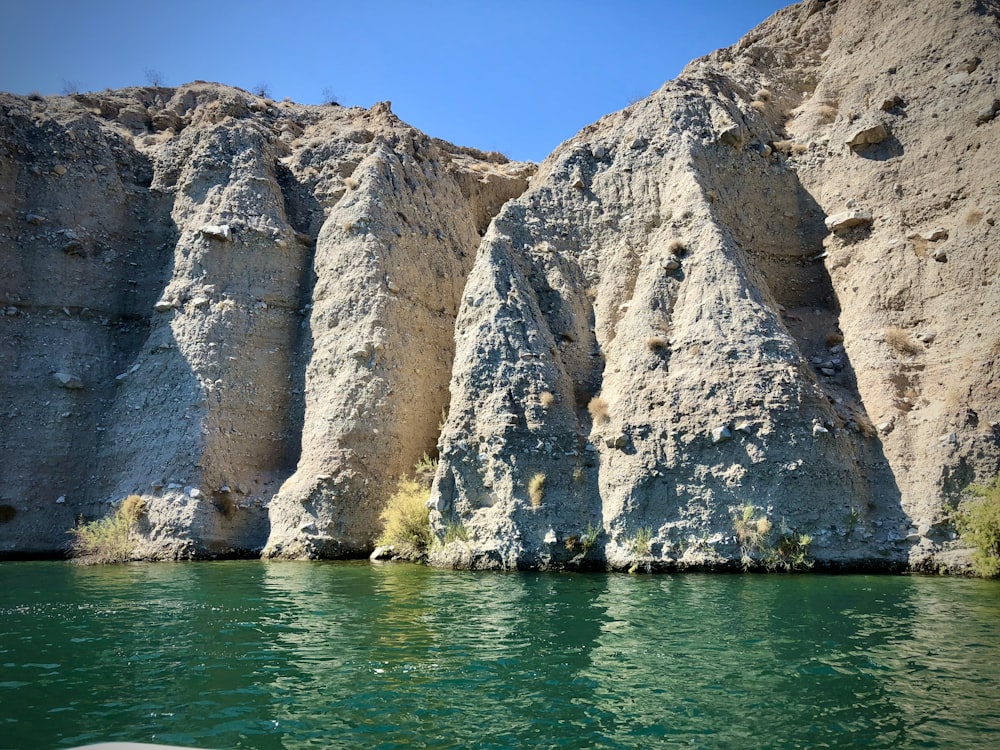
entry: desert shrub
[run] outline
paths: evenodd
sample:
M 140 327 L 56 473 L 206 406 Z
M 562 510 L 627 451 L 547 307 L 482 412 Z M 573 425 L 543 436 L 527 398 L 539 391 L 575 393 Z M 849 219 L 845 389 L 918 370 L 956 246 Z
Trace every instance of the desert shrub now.
M 133 529 L 146 508 L 145 501 L 139 495 L 129 495 L 112 514 L 102 519 L 82 524 L 71 530 L 70 555 L 79 562 L 87 564 L 102 564 L 123 563 L 133 558 L 134 540 Z
M 866 413 L 858 409 L 851 409 L 851 418 L 857 426 L 860 433 L 864 436 L 869 438 L 873 437 L 877 434 L 877 430 L 871 420 Z
M 378 540 L 379 545 L 392 546 L 397 554 L 404 557 L 419 557 L 424 553 L 431 541 L 431 531 L 429 521 L 429 510 L 426 503 L 429 497 L 429 489 L 416 480 L 404 477 L 399 479 L 396 487 L 380 517 L 384 524 L 383 531 Z
M 345 177 L 343 180 L 344 185 L 350 190 L 356 189 L 358 185 L 358 180 L 352 177 Z
M 751 102 L 750 106 L 757 111 L 762 113 L 766 111 L 766 104 L 762 101 L 758 101 L 756 100 Z
M 448 523 L 445 530 L 444 543 L 448 544 L 454 541 L 468 542 L 468 532 L 463 523 L 457 521 Z
M 970 485 L 967 490 L 972 497 L 964 502 L 959 508 L 955 518 L 955 526 L 963 540 L 971 544 L 974 548 L 972 559 L 972 570 L 976 575 L 984 577 L 995 577 L 1000 575 L 1000 474 L 987 485 Z
M 686 249 L 685 243 L 680 238 L 672 238 L 667 244 L 667 250 L 671 255 L 680 256 L 684 254 Z
M 555 403 L 555 398 L 554 394 L 549 391 L 543 391 L 539 396 L 539 401 L 542 406 L 547 409 L 551 407 Z
M 544 499 L 546 483 L 546 477 L 544 473 L 536 473 L 530 479 L 528 485 L 528 491 L 531 505 L 536 508 L 541 506 Z
M 809 144 L 798 143 L 794 143 L 792 147 L 792 152 L 797 155 L 801 155 L 809 151 Z
M 421 457 L 414 465 L 414 472 L 419 475 L 428 475 L 432 478 L 436 474 L 439 462 L 438 458 L 431 458 L 425 451 Z
M 767 552 L 767 539 L 772 527 L 770 521 L 764 516 L 757 517 L 754 504 L 747 503 L 738 512 L 733 515 L 733 526 L 735 534 L 741 548 L 741 561 L 744 568 L 749 568 Z
M 583 554 L 586 556 L 595 546 L 601 531 L 599 527 L 596 527 L 589 521 L 587 527 L 579 536 Z
M 7 504 L 2 504 L 0 507 L 0 523 L 4 523 L 12 521 L 16 515 L 17 512 L 15 507 Z
M 653 352 L 658 352 L 666 348 L 667 344 L 666 340 L 659 336 L 651 336 L 646 339 L 646 345 L 649 350 Z
M 610 417 L 607 403 L 601 396 L 594 396 L 588 404 L 588 410 L 594 422 L 599 424 L 609 421 Z
M 322 94 L 322 104 L 329 106 L 339 106 L 339 98 L 332 87 L 324 87 Z
M 825 345 L 829 348 L 837 345 L 843 343 L 844 339 L 843 335 L 839 332 L 835 331 L 832 331 L 826 335 L 825 340 Z
M 760 101 L 765 102 L 769 101 L 772 97 L 772 93 L 769 89 L 765 88 L 760 88 L 756 93 L 754 99 Z
M 652 530 L 648 527 L 643 527 L 638 529 L 635 536 L 631 541 L 630 545 L 633 551 L 637 556 L 644 557 L 648 556 L 651 552 Z
M 118 512 L 130 527 L 135 525 L 146 509 L 146 501 L 139 495 L 132 494 L 126 497 L 119 506 Z
M 886 343 L 894 349 L 902 353 L 910 354 L 914 354 L 922 350 L 920 345 L 912 340 L 905 329 L 895 326 L 890 326 L 885 331 L 884 338 Z
M 144 77 L 147 84 L 152 87 L 157 88 L 163 87 L 165 84 L 165 76 L 161 71 L 151 68 L 144 68 Z
M 775 547 L 769 553 L 766 561 L 769 568 L 773 570 L 799 571 L 812 568 L 813 562 L 808 555 L 808 550 L 813 538 L 807 534 L 801 534 L 785 529 L 782 533 Z
M 774 529 L 773 525 L 766 515 L 758 516 L 755 506 L 749 503 L 733 514 L 733 527 L 741 548 L 741 562 L 745 570 L 756 565 L 762 565 L 771 570 L 797 571 L 811 568 L 813 563 L 807 554 L 813 538 L 807 534 L 801 534 L 788 528 L 782 523 L 776 542 L 772 542 Z

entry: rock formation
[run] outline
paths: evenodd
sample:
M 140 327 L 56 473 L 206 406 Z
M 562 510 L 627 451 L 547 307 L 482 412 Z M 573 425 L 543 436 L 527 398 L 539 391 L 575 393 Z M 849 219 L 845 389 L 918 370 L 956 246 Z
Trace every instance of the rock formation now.
M 174 89 L 142 89 L 34 100 L 2 96 L 2 142 L 6 150 L 0 178 L 3 280 L 5 376 L 0 386 L 4 407 L 0 504 L 9 509 L 0 525 L 0 554 L 61 551 L 76 517 L 97 518 L 131 492 L 147 498 L 141 555 L 166 558 L 259 552 L 268 540 L 267 554 L 334 556 L 365 553 L 378 531 L 378 505 L 388 485 L 435 445 L 439 423 L 447 406 L 454 316 L 481 234 L 501 203 L 523 191 L 533 167 L 428 138 L 395 118 L 387 102 L 366 110 L 277 103 L 225 87 L 201 83 Z
M 352 556 L 370 550 L 391 485 L 425 453 L 441 455 L 431 495 L 434 564 L 486 568 L 605 566 L 616 568 L 793 564 L 798 555 L 835 565 L 922 569 L 960 566 L 965 553 L 948 520 L 963 488 L 1000 471 L 1000 288 L 996 182 L 990 157 L 999 147 L 1000 5 L 992 0 L 894 2 L 811 0 L 780 11 L 734 46 L 697 60 L 650 97 L 604 118 L 561 145 L 538 169 L 428 138 L 397 120 L 385 103 L 366 110 L 278 103 L 214 84 L 35 99 L 0 97 L 0 247 L 4 377 L 1 381 L 0 554 L 57 552 L 76 517 L 97 518 L 131 492 L 147 498 L 142 554 L 154 558 L 256 553 L 294 558 Z
M 952 537 L 946 506 L 973 477 L 987 478 L 998 470 L 1000 433 L 997 381 L 1000 345 L 995 176 L 982 159 L 998 147 L 992 107 L 998 72 L 997 4 L 804 2 L 778 13 L 735 46 L 697 61 L 652 96 L 587 128 L 548 157 L 527 193 L 504 207 L 484 239 L 459 312 L 451 415 L 443 433 L 432 517 L 440 540 L 449 526 L 463 526 L 467 539 L 441 546 L 432 557 L 441 564 L 493 568 L 583 564 L 594 558 L 613 567 L 713 565 L 756 557 L 737 531 L 742 517 L 766 530 L 778 564 L 802 541 L 819 561 L 898 566 L 948 565 Z

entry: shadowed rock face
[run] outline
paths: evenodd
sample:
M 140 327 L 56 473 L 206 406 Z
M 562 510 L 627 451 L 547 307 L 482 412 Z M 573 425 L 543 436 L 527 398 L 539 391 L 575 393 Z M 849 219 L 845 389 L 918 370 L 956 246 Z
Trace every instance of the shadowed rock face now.
M 999 210 L 990 155 L 997 150 L 1000 10 L 995 2 L 910 2 L 904 9 L 868 0 L 811 1 L 782 10 L 734 46 L 701 59 L 649 97 L 590 126 L 558 148 L 539 169 L 429 138 L 394 118 L 387 102 L 366 110 L 280 104 L 212 83 L 33 100 L 0 95 L 0 242 L 0 347 L 7 365 L 0 381 L 0 555 L 60 551 L 76 518 L 99 518 L 129 493 L 144 496 L 138 555 L 153 558 L 247 554 L 296 558 L 352 556 L 369 552 L 394 483 L 425 453 L 441 457 L 431 496 L 435 564 L 477 568 L 789 566 L 801 555 L 831 564 L 924 568 L 960 564 L 964 554 L 948 523 L 949 506 L 969 482 L 986 480 L 1000 469 L 1000 297 L 995 219 Z
M 531 167 L 430 139 L 394 118 L 387 103 L 365 110 L 278 104 L 218 85 L 194 84 L 177 89 L 144 89 L 34 101 L 3 96 L 2 143 L 12 157 L 2 162 L 2 239 L 4 348 L 9 366 L 1 384 L 5 422 L 0 496 L 8 510 L 0 523 L 0 554 L 61 551 L 76 517 L 98 518 L 128 493 L 147 499 L 139 555 L 158 558 L 246 553 L 268 546 L 268 555 L 354 555 L 370 548 L 386 484 L 433 447 L 447 395 L 454 315 L 481 231 L 502 203 L 524 190 Z

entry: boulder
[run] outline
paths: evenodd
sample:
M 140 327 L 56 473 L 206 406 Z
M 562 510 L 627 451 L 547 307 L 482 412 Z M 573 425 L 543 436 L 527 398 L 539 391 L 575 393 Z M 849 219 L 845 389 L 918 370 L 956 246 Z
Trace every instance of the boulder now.
M 884 123 L 878 123 L 856 130 L 847 140 L 847 145 L 853 149 L 858 149 L 877 144 L 882 142 L 888 137 L 889 133 L 888 129 Z
M 853 209 L 828 216 L 824 222 L 827 229 L 832 232 L 839 232 L 859 226 L 869 225 L 873 222 L 873 217 L 870 211 L 859 209 Z
M 204 236 L 209 238 L 227 242 L 231 241 L 232 237 L 232 233 L 230 225 L 226 224 L 219 225 L 207 224 L 199 227 L 199 232 Z
M 57 372 L 53 374 L 53 378 L 60 387 L 71 390 L 80 390 L 84 389 L 84 384 L 80 377 L 74 374 L 65 372 Z

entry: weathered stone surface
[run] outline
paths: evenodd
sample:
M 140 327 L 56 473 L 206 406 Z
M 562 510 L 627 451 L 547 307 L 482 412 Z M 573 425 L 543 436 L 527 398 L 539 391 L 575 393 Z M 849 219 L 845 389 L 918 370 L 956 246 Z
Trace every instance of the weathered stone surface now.
M 228 242 L 232 240 L 232 234 L 231 227 L 227 224 L 216 225 L 212 224 L 206 224 L 199 228 L 200 233 L 206 237 Z
M 976 122 L 978 126 L 992 121 L 1000 110 L 1000 99 L 994 99 L 992 102 L 981 107 L 978 112 Z
M 81 390 L 85 387 L 80 377 L 74 374 L 63 372 L 57 372 L 53 374 L 53 378 L 59 386 L 71 390 Z
M 847 140 L 847 145 L 853 148 L 862 148 L 871 145 L 875 145 L 885 140 L 889 136 L 889 131 L 884 123 L 877 123 L 872 125 L 862 128 L 854 132 Z
M 0 383 L 0 402 L 6 420 L 0 433 L 0 495 L 23 498 L 29 509 L 0 527 L 0 554 L 61 551 L 77 518 L 98 518 L 126 494 L 141 494 L 148 509 L 140 555 L 159 558 L 258 553 L 272 539 L 267 554 L 287 556 L 367 554 L 380 531 L 378 516 L 393 481 L 434 445 L 447 394 L 454 314 L 480 235 L 501 204 L 523 190 L 534 167 L 428 138 L 396 119 L 385 105 L 368 110 L 276 104 L 253 108 L 260 100 L 234 88 L 200 83 L 173 89 L 134 89 L 47 100 L 44 111 L 25 98 L 1 95 L 0 146 L 7 153 L 77 153 L 72 169 L 57 179 L 50 161 L 34 172 L 0 159 L 0 301 L 33 310 L 4 318 L 3 359 L 14 363 Z M 52 372 L 72 374 L 63 393 L 53 387 Z M 55 252 L 72 242 L 78 258 Z M 171 128 L 150 139 L 150 112 L 153 126 Z M 353 174 L 357 189 L 345 190 L 344 179 Z M 363 359 L 342 356 L 348 350 L 364 351 Z
M 873 221 L 873 217 L 870 211 L 858 209 L 852 209 L 852 210 L 840 212 L 827 217 L 824 222 L 827 229 L 833 232 L 838 232 L 855 227 L 869 224 Z
M 956 203 L 989 211 L 995 194 L 964 111 L 935 99 L 939 73 L 918 62 L 913 41 L 926 43 L 927 23 L 881 13 L 878 25 L 847 22 L 876 12 L 867 0 L 792 6 L 769 20 L 733 48 L 696 62 L 646 100 L 596 122 L 547 158 L 526 194 L 503 209 L 484 238 L 457 321 L 451 410 L 440 440 L 441 463 L 432 495 L 432 521 L 440 542 L 449 524 L 462 523 L 469 541 L 438 547 L 430 558 L 438 564 L 486 568 L 577 565 L 544 543 L 552 530 L 559 539 L 599 523 L 604 536 L 595 560 L 624 569 L 636 562 L 630 541 L 640 527 L 652 529 L 656 566 L 714 565 L 734 558 L 732 514 L 749 502 L 815 537 L 813 554 L 828 561 L 878 560 L 918 565 L 944 549 L 906 542 L 906 529 L 926 524 L 942 512 L 941 494 L 957 490 L 948 478 L 964 460 L 988 477 L 1000 464 L 997 435 L 976 437 L 939 451 L 932 426 L 954 419 L 943 406 L 916 396 L 924 370 L 903 372 L 872 333 L 914 319 L 947 327 L 949 342 L 994 374 L 949 367 L 955 355 L 939 347 L 914 355 L 966 390 L 979 408 L 997 414 L 982 385 L 997 372 L 971 329 L 1000 314 L 1000 296 L 952 277 L 925 277 L 912 256 L 896 252 L 899 216 L 947 226 L 990 268 L 980 223 L 956 220 Z M 911 10 L 933 17 L 935 45 L 956 49 L 994 22 L 970 11 L 943 13 L 940 5 L 924 0 Z M 848 143 L 860 150 L 889 140 L 891 121 L 893 146 L 860 159 L 847 150 L 814 148 L 791 169 L 775 156 L 741 143 Z M 609 167 L 587 175 L 588 194 L 575 192 L 568 180 L 580 152 L 593 142 L 620 144 Z M 843 511 L 830 503 L 831 488 L 873 509 L 863 534 L 849 535 Z M 526 487 L 536 472 L 547 476 L 545 507 L 532 509 Z M 929 157 L 947 143 L 960 169 L 945 176 Z M 679 236 L 690 249 L 682 270 L 670 267 L 666 247 Z M 555 406 L 541 416 L 525 406 L 542 390 L 556 395 Z M 645 342 L 669 330 L 669 356 L 656 355 Z M 873 97 L 887 69 L 900 96 Z M 766 59 L 767 106 L 750 106 L 748 92 L 761 90 Z M 998 52 L 984 40 L 975 53 L 996 70 Z M 791 112 L 779 137 L 765 117 Z M 831 358 L 824 341 L 835 330 L 844 344 Z M 558 247 L 556 255 L 523 252 L 542 243 Z M 927 418 L 897 421 L 900 405 Z M 723 423 L 745 426 L 724 441 Z M 614 446 L 625 429 L 633 440 L 624 450 Z M 539 448 L 548 442 L 565 448 L 561 456 Z M 948 324 L 960 308 L 971 323 Z M 698 550 L 686 540 L 719 540 Z M 812 357 L 824 368 L 813 375 Z

